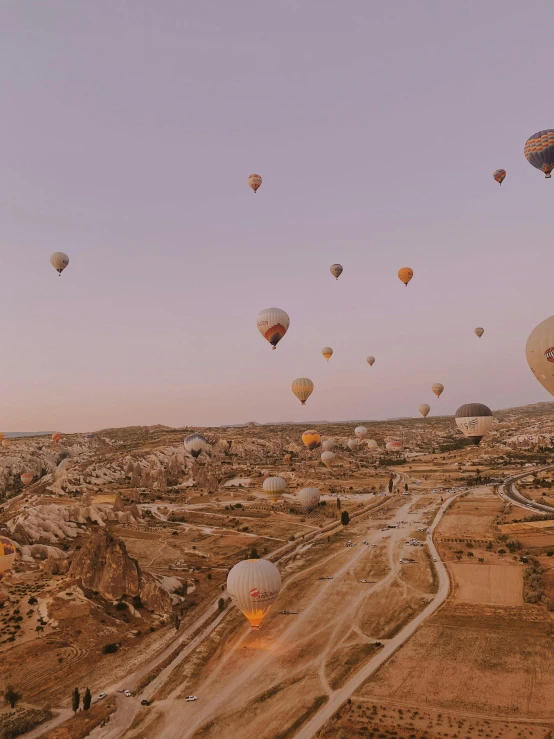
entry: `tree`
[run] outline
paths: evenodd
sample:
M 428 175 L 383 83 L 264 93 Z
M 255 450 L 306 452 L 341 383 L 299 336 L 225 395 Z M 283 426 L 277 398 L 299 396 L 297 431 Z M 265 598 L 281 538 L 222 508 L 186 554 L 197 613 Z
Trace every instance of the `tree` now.
M 341 514 L 341 524 L 345 526 L 349 524 L 350 519 L 348 511 L 343 511 Z
M 405 482 L 404 489 L 407 493 L 408 491 L 408 484 L 406 483 Z
M 72 695 L 72 709 L 75 713 L 79 710 L 80 700 L 80 693 L 78 688 L 76 687 L 73 692 Z
M 341 510 L 341 502 L 340 498 L 337 497 L 336 504 L 339 511 Z
M 175 615 L 174 618 L 174 624 L 175 630 L 178 630 L 180 626 L 181 620 L 178 615 Z
M 83 699 L 83 709 L 84 711 L 88 711 L 90 707 L 91 703 L 92 696 L 90 690 L 87 686 Z
M 467 552 L 467 554 L 468 558 L 472 558 L 474 557 L 474 553 L 471 551 Z
M 249 556 L 250 559 L 258 559 L 259 557 L 256 547 L 252 547 Z
M 218 609 L 219 611 L 223 611 L 225 607 L 225 603 L 224 598 L 220 598 L 218 601 Z
M 393 487 L 393 479 L 392 477 L 389 479 L 388 488 L 389 493 L 392 493 Z
M 498 554 L 501 556 L 504 556 L 502 555 L 506 554 L 506 550 L 502 548 L 498 550 Z
M 15 690 L 13 686 L 9 685 L 8 686 L 4 694 L 4 698 L 7 703 L 13 708 L 14 708 L 16 704 L 23 696 Z

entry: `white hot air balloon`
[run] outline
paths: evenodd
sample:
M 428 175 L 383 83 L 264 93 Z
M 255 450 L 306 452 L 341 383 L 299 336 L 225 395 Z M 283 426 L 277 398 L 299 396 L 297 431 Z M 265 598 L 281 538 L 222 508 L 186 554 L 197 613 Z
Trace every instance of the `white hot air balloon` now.
M 378 444 L 376 440 L 374 439 L 370 439 L 367 441 L 367 445 L 368 449 L 373 450 L 379 449 L 378 448 Z
M 316 507 L 318 505 L 320 498 L 320 494 L 318 489 L 312 487 L 310 488 L 305 488 L 301 489 L 298 493 L 298 498 L 301 505 L 304 510 L 309 511 Z
M 478 445 L 485 434 L 491 429 L 493 422 L 493 415 L 491 410 L 486 405 L 479 403 L 470 403 L 461 406 L 456 412 L 455 417 L 455 421 L 457 426 L 466 437 L 470 438 L 473 443 Z
M 363 439 L 367 436 L 368 432 L 367 428 L 363 426 L 360 426 L 356 427 L 354 432 L 357 438 L 359 439 Z
M 333 276 L 338 280 L 343 271 L 343 269 L 342 265 L 338 264 L 334 264 L 330 267 L 330 271 Z
M 536 378 L 547 391 L 554 396 L 554 315 L 543 321 L 534 328 L 528 338 L 526 346 L 526 357 L 530 368 Z
M 287 332 L 290 324 L 290 319 L 288 315 L 284 310 L 277 308 L 268 308 L 263 310 L 258 314 L 256 322 L 258 330 L 271 345 L 274 350 L 277 345 Z
M 200 455 L 202 451 L 206 449 L 208 445 L 206 438 L 200 434 L 195 433 L 186 437 L 184 441 L 184 446 L 186 451 L 192 455 L 196 459 Z
M 253 629 L 258 629 L 263 619 L 277 598 L 281 588 L 281 578 L 278 568 L 271 562 L 264 559 L 248 559 L 237 563 L 230 571 L 227 578 L 227 589 L 232 600 L 245 616 Z
M 373 365 L 375 361 L 375 357 L 371 356 L 368 356 L 366 360 L 369 365 L 371 366 Z
M 263 484 L 263 490 L 271 500 L 276 500 L 280 498 L 285 490 L 287 485 L 285 479 L 281 477 L 277 476 L 273 476 L 266 479 Z
M 328 451 L 332 451 L 335 445 L 335 441 L 333 438 L 329 438 L 322 442 L 322 447 L 323 451 L 327 452 Z
M 61 252 L 54 252 L 50 257 L 50 263 L 56 270 L 60 276 L 63 271 L 69 264 L 69 257 L 65 253 Z
M 321 460 L 323 464 L 327 467 L 331 467 L 333 464 L 336 457 L 335 453 L 331 451 L 324 451 L 321 455 Z
M 357 450 L 359 446 L 359 442 L 358 439 L 350 439 L 347 441 L 347 445 L 350 450 L 353 451 Z
M 479 339 L 484 334 L 484 330 L 482 327 L 478 327 L 474 329 L 475 336 L 476 335 Z
M 430 406 L 427 404 L 421 404 L 418 409 L 420 413 L 424 418 L 429 414 L 430 410 Z

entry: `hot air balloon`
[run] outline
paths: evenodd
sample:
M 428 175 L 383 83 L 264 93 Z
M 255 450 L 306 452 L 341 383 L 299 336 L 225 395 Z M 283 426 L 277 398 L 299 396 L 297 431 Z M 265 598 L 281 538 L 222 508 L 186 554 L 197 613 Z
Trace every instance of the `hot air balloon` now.
M 323 451 L 332 451 L 335 445 L 335 440 L 331 438 L 322 442 L 322 447 Z
M 431 388 L 434 394 L 438 397 L 440 397 L 440 396 L 444 390 L 444 385 L 440 383 L 434 383 Z
M 306 430 L 302 435 L 302 440 L 304 444 L 309 450 L 313 450 L 321 445 L 321 439 L 320 435 L 317 431 L 313 430 Z
M 430 406 L 427 404 L 421 404 L 419 407 L 419 411 L 424 418 L 429 414 L 430 410 Z
M 292 460 L 292 455 L 289 453 L 288 453 L 284 455 L 283 460 L 286 464 L 290 464 L 290 463 Z
M 16 547 L 15 543 L 5 536 L 0 536 L 0 581 L 7 571 L 11 569 L 15 560 L 16 554 Z
M 188 436 L 184 439 L 184 446 L 186 451 L 192 455 L 194 459 L 198 458 L 202 451 L 206 449 L 208 445 L 206 438 L 200 434 L 195 433 Z
M 479 339 L 484 334 L 484 330 L 482 327 L 478 327 L 474 329 L 474 332 L 477 336 Z
M 301 402 L 303 406 L 306 401 L 312 393 L 314 388 L 313 382 L 308 378 L 297 378 L 292 382 L 291 387 L 292 391 Z
M 499 169 L 494 171 L 493 176 L 494 180 L 500 184 L 501 185 L 506 176 L 506 171 L 503 169 Z
M 348 448 L 352 451 L 354 451 L 358 449 L 359 443 L 358 439 L 348 439 L 347 444 Z
M 269 308 L 260 312 L 257 317 L 257 327 L 260 332 L 272 346 L 275 349 L 280 340 L 285 336 L 290 324 L 290 320 L 288 314 L 284 311 L 278 308 Z
M 286 482 L 284 478 L 277 476 L 265 478 L 263 485 L 263 490 L 271 500 L 276 500 L 281 497 L 282 494 L 286 488 Z
M 50 260 L 51 264 L 56 270 L 60 276 L 63 271 L 69 264 L 69 257 L 65 254 L 61 252 L 55 252 L 50 256 Z
M 2 446 L 5 450 L 6 449 L 10 446 L 10 442 L 9 439 L 3 439 L 2 442 Z
M 264 559 L 248 559 L 237 563 L 230 571 L 227 578 L 227 589 L 233 602 L 245 615 L 253 629 L 258 629 L 263 619 L 276 599 L 281 589 L 281 577 L 276 565 Z
M 471 439 L 474 444 L 478 445 L 483 437 L 490 429 L 493 423 L 493 415 L 491 410 L 487 406 L 480 403 L 471 403 L 463 405 L 456 411 L 455 418 L 456 424 L 465 436 Z
M 56 444 L 60 442 L 62 438 L 62 434 L 58 432 L 54 433 L 53 433 L 51 438 Z
M 255 194 L 262 184 L 262 177 L 258 174 L 251 174 L 248 178 L 248 184 Z
M 401 281 L 407 286 L 413 277 L 414 274 L 412 269 L 408 267 L 402 267 L 398 272 L 398 276 Z
M 2 432 L 0 432 L 0 440 L 3 440 L 5 438 L 5 434 Z
M 534 328 L 528 338 L 526 346 L 526 355 L 527 361 L 531 370 L 537 379 L 550 394 L 554 396 L 554 315 L 543 321 Z
M 327 361 L 329 361 L 329 360 L 333 354 L 333 349 L 330 347 L 324 347 L 322 351 L 322 354 Z
M 367 442 L 367 445 L 368 449 L 373 450 L 374 450 L 378 449 L 378 445 L 377 441 L 373 439 L 369 439 Z
M 551 178 L 551 173 L 554 168 L 554 129 L 547 129 L 536 133 L 529 138 L 524 147 L 524 154 L 530 164 L 545 173 L 545 178 Z
M 331 451 L 324 451 L 321 455 L 321 460 L 323 464 L 327 467 L 331 467 L 336 457 L 335 453 Z
M 301 505 L 304 510 L 309 511 L 316 507 L 318 505 L 320 498 L 320 494 L 317 488 L 310 487 L 302 489 L 298 492 L 298 498 Z
M 376 359 L 372 356 L 368 356 L 366 360 L 369 365 L 371 366 L 374 364 L 375 360 Z
M 32 483 L 34 476 L 32 473 L 22 473 L 20 477 L 22 483 L 26 486 L 30 485 Z
M 403 447 L 403 445 L 402 441 L 396 440 L 392 440 L 387 443 L 386 446 L 387 451 L 392 452 L 390 453 L 398 452 L 402 451 Z
M 335 264 L 331 265 L 330 270 L 331 274 L 338 280 L 343 271 L 343 269 L 342 265 L 338 264 Z
M 363 439 L 367 436 L 368 432 L 367 428 L 363 426 L 359 426 L 354 429 L 355 436 L 359 439 Z

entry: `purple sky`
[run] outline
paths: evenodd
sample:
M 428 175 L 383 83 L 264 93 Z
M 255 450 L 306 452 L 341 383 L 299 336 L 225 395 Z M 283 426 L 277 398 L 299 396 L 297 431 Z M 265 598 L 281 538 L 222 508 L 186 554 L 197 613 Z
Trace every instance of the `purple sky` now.
M 442 3 L 426 0 L 385 3 L 365 0 L 240 0 L 185 3 L 181 0 L 5 2 L 0 9 L 1 130 L 0 205 L 2 430 L 58 429 L 68 431 L 137 424 L 203 425 L 249 421 L 373 419 L 416 414 L 419 403 L 430 402 L 432 414 L 453 412 L 462 402 L 482 402 L 496 408 L 551 399 L 529 371 L 524 354 L 527 336 L 536 324 L 554 312 L 551 275 L 554 184 L 526 162 L 522 146 L 533 132 L 554 126 L 552 91 L 554 7 L 543 0 Z M 256 313 L 267 306 L 283 307 L 291 317 L 290 331 L 274 353 L 255 328 Z M 310 376 L 316 388 L 304 409 L 292 394 L 289 383 L 297 376 Z M 66 251 L 72 261 L 60 280 L 48 262 L 51 251 Z M 416 275 L 406 290 L 395 274 L 401 266 L 412 266 Z M 255 197 L 246 185 L 249 173 L 259 171 L 265 182 Z M 503 166 L 509 172 L 502 188 L 493 181 L 492 171 Z M 337 283 L 328 272 L 331 263 L 342 262 L 345 271 Z M 447 387 L 439 402 L 429 388 L 439 380 Z M 328 365 L 320 354 L 326 344 L 336 351 Z M 472 333 L 476 325 L 486 328 L 481 341 Z M 372 369 L 364 361 L 369 353 L 377 358 Z

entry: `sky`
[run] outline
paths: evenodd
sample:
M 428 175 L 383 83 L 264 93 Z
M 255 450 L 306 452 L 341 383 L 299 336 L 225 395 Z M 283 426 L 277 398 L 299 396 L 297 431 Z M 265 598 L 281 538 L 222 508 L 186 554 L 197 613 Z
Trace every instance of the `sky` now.
M 525 343 L 533 327 L 554 312 L 551 281 L 554 184 L 526 162 L 522 149 L 529 135 L 554 125 L 552 90 L 554 6 L 541 0 L 438 3 L 434 0 L 375 2 L 364 0 L 213 0 L 201 4 L 171 0 L 46 0 L 40 3 L 11 2 L 0 5 L 0 295 L 1 379 L 0 424 L 5 431 L 55 429 L 67 432 L 131 425 L 201 426 L 248 422 L 377 419 L 416 415 L 419 404 L 429 402 L 432 415 L 453 413 L 463 402 L 482 402 L 495 409 L 552 399 L 526 366 Z M 290 330 L 274 352 L 256 329 L 257 312 L 274 305 L 289 312 Z M 294 378 L 311 377 L 316 389 L 304 408 L 291 392 Z M 71 262 L 60 279 L 48 261 L 52 251 L 66 251 Z M 416 274 L 407 289 L 396 277 L 399 267 L 411 266 Z M 264 184 L 255 196 L 246 184 L 250 172 L 261 173 Z M 509 173 L 501 188 L 491 177 L 497 167 Z M 345 268 L 338 282 L 328 272 L 336 261 Z M 434 381 L 446 385 L 440 401 L 430 391 Z M 335 352 L 328 364 L 320 353 L 328 344 Z M 472 330 L 479 325 L 486 331 L 479 341 Z

